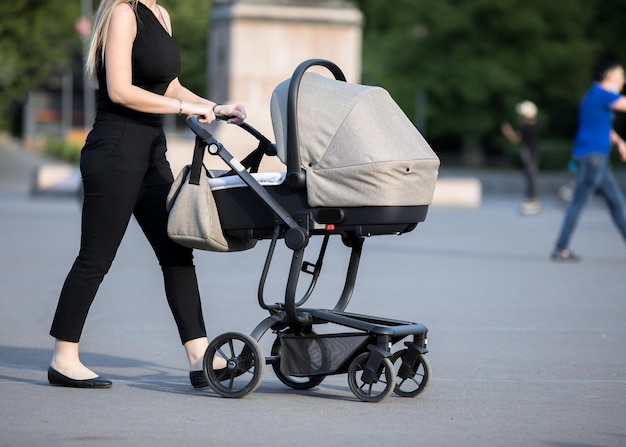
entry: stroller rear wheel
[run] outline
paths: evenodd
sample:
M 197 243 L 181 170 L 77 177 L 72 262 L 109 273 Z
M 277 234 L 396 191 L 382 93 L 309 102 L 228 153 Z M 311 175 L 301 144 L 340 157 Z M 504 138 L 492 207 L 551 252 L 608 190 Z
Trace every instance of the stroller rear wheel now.
M 255 339 L 245 334 L 233 332 L 228 332 L 217 337 L 209 344 L 204 357 L 204 373 L 211 388 L 218 394 L 224 397 L 239 398 L 251 393 L 259 387 L 264 371 L 265 361 L 259 345 Z M 213 359 L 220 356 L 227 361 L 227 367 L 217 370 L 213 368 Z
M 371 354 L 368 351 L 357 356 L 350 365 L 348 371 L 348 382 L 351 389 L 355 396 L 361 400 L 367 402 L 376 402 L 380 401 L 389 395 L 393 390 L 395 386 L 395 370 L 390 358 L 383 358 L 380 366 L 376 372 L 374 380 L 369 383 L 363 380 L 361 372 L 363 372 Z
M 430 364 L 426 356 L 422 354 L 418 354 L 416 359 L 413 365 L 408 365 L 404 363 L 408 349 L 403 349 L 392 354 L 391 360 L 396 370 L 397 375 L 394 393 L 403 397 L 415 397 L 423 393 L 426 389 L 428 385 L 431 372 Z
M 324 380 L 325 376 L 323 375 L 317 375 L 306 377 L 297 377 L 284 374 L 280 369 L 280 359 L 278 362 L 272 363 L 272 367 L 277 378 L 284 384 L 296 390 L 307 390 L 316 387 Z M 271 351 L 271 356 L 276 356 L 280 358 L 281 350 L 280 352 L 281 344 L 280 337 L 277 337 L 272 346 Z

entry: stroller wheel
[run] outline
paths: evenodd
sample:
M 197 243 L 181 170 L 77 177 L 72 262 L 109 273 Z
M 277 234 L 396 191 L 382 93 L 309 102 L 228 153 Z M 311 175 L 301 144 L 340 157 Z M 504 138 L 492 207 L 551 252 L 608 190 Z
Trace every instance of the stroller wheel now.
M 325 376 L 323 375 L 316 375 L 308 377 L 300 377 L 290 376 L 282 373 L 280 369 L 280 359 L 277 363 L 272 363 L 272 367 L 277 378 L 284 384 L 296 390 L 307 390 L 316 387 L 324 380 Z M 280 339 L 278 336 L 271 347 L 271 356 L 276 356 L 280 358 L 281 350 L 280 352 L 281 344 Z
M 348 371 L 348 383 L 354 395 L 361 400 L 367 402 L 379 402 L 390 394 L 393 390 L 395 386 L 395 370 L 391 361 L 389 358 L 383 358 L 380 366 L 375 375 L 374 380 L 370 383 L 365 382 L 362 378 L 362 374 L 358 374 L 363 371 L 367 363 L 370 356 L 368 351 L 357 356 L 350 365 Z
M 404 364 L 404 359 L 409 349 L 403 349 L 392 354 L 391 360 L 397 373 L 396 382 L 394 393 L 403 397 L 415 397 L 423 393 L 426 389 L 429 383 L 429 379 L 431 374 L 431 369 L 430 364 L 426 356 L 422 354 L 418 355 L 414 365 L 408 365 Z
M 260 347 L 256 340 L 246 334 L 230 332 L 218 336 L 211 341 L 205 353 L 203 365 L 205 375 L 210 386 L 216 393 L 224 397 L 239 398 L 253 392 L 259 386 L 264 372 L 265 360 L 262 355 Z M 213 369 L 213 359 L 220 357 L 228 361 L 225 369 Z

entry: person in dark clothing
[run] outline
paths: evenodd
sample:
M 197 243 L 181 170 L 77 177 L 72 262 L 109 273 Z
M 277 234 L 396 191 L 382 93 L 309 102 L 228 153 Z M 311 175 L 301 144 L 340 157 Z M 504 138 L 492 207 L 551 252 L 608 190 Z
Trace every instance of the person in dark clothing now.
M 596 68 L 595 80 L 582 99 L 579 109 L 578 129 L 575 137 L 572 158 L 576 166 L 576 181 L 572 198 L 568 206 L 551 258 L 555 261 L 579 261 L 580 257 L 573 253 L 569 248 L 570 241 L 582 211 L 591 196 L 597 192 L 605 200 L 612 218 L 622 237 L 626 243 L 626 212 L 624 196 L 612 173 L 609 161 L 609 154 L 614 144 L 619 151 L 622 161 L 626 162 L 626 143 L 613 128 L 613 122 L 616 111 L 626 112 L 626 97 L 620 94 L 625 84 L 624 68 L 614 60 L 602 60 Z
M 54 354 L 48 370 L 49 384 L 80 388 L 108 388 L 113 384 L 83 365 L 79 357 L 79 342 L 87 315 L 99 286 L 110 268 L 132 215 L 136 219 L 155 253 L 164 277 L 165 293 L 189 361 L 191 384 L 198 388 L 208 385 L 201 370 L 204 353 L 208 345 L 192 252 L 170 240 L 167 234 L 166 198 L 174 179 L 166 155 L 166 144 L 161 115 L 166 114 L 198 115 L 203 123 L 211 122 L 217 113 L 230 117 L 229 122 L 239 124 L 245 119 L 245 108 L 240 105 L 222 105 L 195 95 L 179 82 L 180 56 L 172 37 L 169 13 L 154 0 L 102 0 L 97 11 L 86 66 L 88 75 L 98 82 L 96 120 L 81 152 L 80 166 L 84 190 L 80 250 L 62 288 L 50 332 L 55 339 Z
M 538 191 L 539 160 L 540 152 L 540 127 L 537 117 L 537 108 L 533 102 L 529 101 L 524 101 L 516 105 L 516 111 L 519 117 L 519 128 L 517 131 L 508 123 L 502 124 L 502 131 L 505 136 L 511 143 L 520 145 L 520 156 L 522 161 L 526 183 L 524 198 L 519 210 L 521 214 L 525 215 L 538 214 L 541 210 L 541 204 Z

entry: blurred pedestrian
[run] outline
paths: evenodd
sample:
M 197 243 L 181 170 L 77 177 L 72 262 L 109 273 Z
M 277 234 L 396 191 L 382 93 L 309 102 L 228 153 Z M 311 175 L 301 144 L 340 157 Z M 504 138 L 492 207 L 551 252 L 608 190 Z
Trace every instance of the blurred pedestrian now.
M 606 60 L 597 65 L 595 72 L 595 81 L 584 96 L 580 105 L 578 127 L 573 147 L 572 158 L 576 165 L 576 182 L 573 194 L 565 215 L 552 257 L 556 261 L 580 261 L 579 256 L 575 255 L 569 248 L 571 238 L 582 211 L 588 200 L 595 193 L 597 193 L 606 201 L 612 218 L 626 243 L 626 217 L 624 196 L 612 173 L 609 160 L 609 155 L 613 145 L 617 146 L 622 160 L 626 162 L 626 144 L 613 128 L 614 111 L 626 112 L 626 98 L 620 94 L 625 82 L 623 67 L 617 61 Z
M 192 252 L 170 240 L 167 234 L 166 198 L 174 179 L 166 155 L 166 145 L 161 116 L 165 114 L 199 115 L 201 122 L 211 122 L 217 113 L 231 117 L 229 122 L 240 123 L 245 119 L 245 111 L 242 105 L 221 105 L 196 95 L 179 83 L 180 58 L 178 49 L 172 38 L 169 13 L 154 0 L 101 0 L 96 14 L 94 30 L 86 63 L 87 72 L 98 82 L 96 120 L 81 152 L 80 166 L 84 188 L 81 243 L 79 253 L 63 285 L 50 332 L 55 339 L 54 353 L 48 372 L 49 384 L 79 388 L 110 388 L 111 381 L 99 376 L 79 360 L 79 342 L 87 315 L 99 286 L 112 263 L 130 219 L 134 215 L 155 253 L 164 277 L 165 293 L 189 361 L 191 384 L 195 387 L 209 386 L 202 370 L 203 356 L 208 345 Z
M 503 123 L 501 127 L 502 133 L 511 143 L 520 145 L 520 156 L 522 163 L 525 176 L 525 183 L 524 198 L 519 208 L 521 215 L 530 215 L 539 213 L 541 210 L 541 204 L 538 192 L 539 161 L 540 151 L 540 125 L 537 118 L 538 111 L 536 106 L 533 102 L 526 100 L 516 105 L 515 109 L 518 116 L 518 130 L 514 129 L 512 125 L 508 123 Z

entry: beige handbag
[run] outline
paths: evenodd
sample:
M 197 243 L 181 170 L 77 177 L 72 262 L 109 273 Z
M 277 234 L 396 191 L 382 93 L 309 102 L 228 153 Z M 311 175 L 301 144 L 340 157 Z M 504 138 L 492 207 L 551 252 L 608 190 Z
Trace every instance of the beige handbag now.
M 202 162 L 204 151 L 206 144 L 197 137 L 192 164 L 185 166 L 177 177 L 170 190 L 167 198 L 166 207 L 169 214 L 168 220 L 167 231 L 170 238 L 179 244 L 187 247 L 209 251 L 226 252 L 240 251 L 252 248 L 256 245 L 256 240 L 235 238 L 224 234 L 220 223 L 219 214 L 212 192 L 208 183 L 207 170 Z

